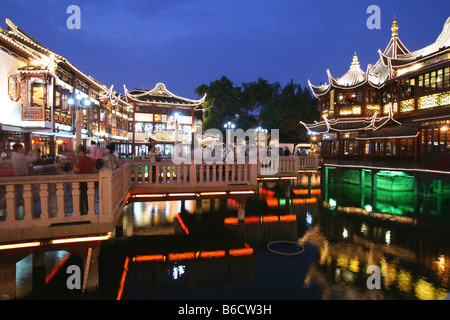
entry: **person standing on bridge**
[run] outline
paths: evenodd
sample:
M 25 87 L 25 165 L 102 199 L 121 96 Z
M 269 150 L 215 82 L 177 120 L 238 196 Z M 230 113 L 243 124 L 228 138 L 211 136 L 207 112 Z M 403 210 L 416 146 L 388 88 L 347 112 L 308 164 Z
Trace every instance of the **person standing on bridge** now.
M 14 151 L 11 157 L 11 162 L 14 170 L 14 174 L 16 177 L 21 176 L 28 176 L 30 173 L 30 165 L 37 160 L 37 156 L 35 153 L 25 150 L 22 144 L 17 143 L 12 146 Z
M 29 168 L 31 164 L 35 162 L 38 158 L 36 154 L 32 152 L 26 151 L 21 143 L 17 143 L 13 145 L 14 152 L 11 157 L 11 161 L 13 168 L 15 176 L 26 176 L 30 174 L 30 170 Z
M 94 163 L 91 158 L 86 156 L 86 150 L 85 146 L 81 145 L 78 148 L 78 160 L 74 172 L 76 174 L 90 174 L 94 173 L 94 169 L 95 167 Z M 80 182 L 80 211 L 82 215 L 87 213 L 88 208 L 87 189 L 87 182 Z
M 91 158 L 95 165 L 97 170 L 100 170 L 103 166 L 103 155 L 101 149 L 99 148 L 94 140 L 91 141 L 91 146 L 89 147 L 87 151 L 89 158 Z
M 105 156 L 103 160 L 104 161 L 104 165 L 106 168 L 115 169 L 116 169 L 119 164 L 118 159 L 114 154 L 115 152 L 115 146 L 112 144 L 108 144 L 105 149 Z
M 12 166 L 14 172 L 14 176 L 26 176 L 30 175 L 30 167 L 38 158 L 36 154 L 28 151 L 24 149 L 23 145 L 19 143 L 15 143 L 13 146 L 13 153 L 11 156 L 10 162 Z M 23 186 L 24 185 L 20 184 L 15 186 L 17 197 L 17 202 L 18 206 L 23 205 Z

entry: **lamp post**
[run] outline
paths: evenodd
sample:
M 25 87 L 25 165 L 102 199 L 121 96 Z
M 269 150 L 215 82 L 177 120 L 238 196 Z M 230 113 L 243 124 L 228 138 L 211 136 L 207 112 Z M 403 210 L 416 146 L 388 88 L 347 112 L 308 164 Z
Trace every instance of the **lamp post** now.
M 258 147 L 258 149 L 262 148 L 267 149 L 266 142 L 266 137 L 267 129 L 265 129 L 260 126 L 255 129 L 256 135 L 256 144 Z
M 233 153 L 234 147 L 234 138 L 232 142 L 232 133 L 231 135 L 232 129 L 235 129 L 235 124 L 229 121 L 223 125 L 226 131 L 226 159 L 229 160 L 228 156 L 234 155 L 234 151 Z
M 82 141 L 81 133 L 82 117 L 82 111 L 83 107 L 88 107 L 91 105 L 91 101 L 88 99 L 83 98 L 81 94 L 75 94 L 67 100 L 68 105 L 76 108 L 76 148 L 77 148 L 81 145 Z
M 229 121 L 230 122 L 228 122 L 224 124 L 224 128 L 228 130 L 229 129 L 235 129 L 235 124 Z
M 229 143 L 233 145 L 234 145 L 234 141 L 231 141 L 231 130 L 234 129 L 235 129 L 236 125 L 233 123 L 229 121 L 223 125 L 226 130 L 227 141 L 227 145 Z

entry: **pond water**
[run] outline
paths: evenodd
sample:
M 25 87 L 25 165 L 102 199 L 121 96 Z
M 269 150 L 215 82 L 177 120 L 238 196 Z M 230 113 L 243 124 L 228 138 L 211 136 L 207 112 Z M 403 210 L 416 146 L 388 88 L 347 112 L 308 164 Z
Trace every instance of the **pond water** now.
M 313 300 L 360 299 L 444 299 L 450 290 L 450 196 L 432 194 L 430 198 L 424 199 L 409 192 L 372 191 L 348 184 L 321 186 L 319 174 L 313 174 L 310 179 L 305 175 L 294 181 L 261 183 L 256 193 L 246 198 L 245 219 L 238 220 L 238 198 L 202 199 L 194 198 L 181 201 L 137 202 L 128 204 L 124 209 L 123 238 L 114 238 L 102 244 L 99 265 L 100 288 L 96 294 L 86 298 L 131 300 L 160 299 L 164 300 L 223 299 L 261 299 L 280 300 L 303 299 Z M 290 241 L 298 246 L 275 244 L 269 245 L 274 241 Z M 367 280 L 374 285 L 379 278 L 379 289 L 369 289 Z M 302 251 L 293 255 L 278 255 L 273 250 L 288 253 Z

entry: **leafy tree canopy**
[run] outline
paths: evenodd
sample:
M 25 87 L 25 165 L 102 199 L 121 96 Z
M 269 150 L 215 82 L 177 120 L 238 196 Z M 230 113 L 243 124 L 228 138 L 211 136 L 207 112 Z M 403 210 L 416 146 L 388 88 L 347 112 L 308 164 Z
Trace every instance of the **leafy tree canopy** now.
M 208 85 L 204 84 L 195 89 L 195 93 L 201 95 L 207 94 L 207 99 L 203 106 L 205 110 L 203 114 L 203 129 L 216 128 L 223 130 L 224 123 L 230 121 L 236 124 L 237 128 L 246 129 L 260 127 L 267 129 L 279 129 L 281 143 L 296 143 L 310 141 L 306 130 L 299 122 L 312 122 L 318 119 L 320 115 L 317 109 L 317 101 L 306 87 L 302 88 L 300 84 L 295 84 L 292 80 L 283 87 L 277 82 L 273 84 L 261 78 L 254 82 L 243 83 L 239 86 L 234 85 L 232 81 L 225 76 L 219 80 L 215 80 Z

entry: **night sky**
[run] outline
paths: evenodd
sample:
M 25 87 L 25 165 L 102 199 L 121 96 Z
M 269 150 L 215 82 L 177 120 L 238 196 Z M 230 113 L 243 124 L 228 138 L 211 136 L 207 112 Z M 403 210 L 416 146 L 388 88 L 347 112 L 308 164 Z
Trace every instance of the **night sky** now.
M 195 0 L 191 1 L 173 0 L 111 0 L 69 1 L 61 0 L 47 1 L 25 0 L 12 1 L 0 0 L 1 27 L 6 28 L 5 17 L 9 19 L 48 48 L 64 56 L 82 71 L 108 86 L 114 85 L 118 92 L 123 93 L 123 84 L 129 89 L 140 88 L 152 89 L 157 82 L 164 82 L 169 90 L 176 94 L 190 98 L 198 98 L 194 91 L 199 86 L 226 76 L 237 85 L 262 78 L 272 82 L 279 82 L 284 87 L 291 79 L 305 87 L 309 78 L 316 85 L 327 81 L 326 70 L 328 67 L 334 77 L 341 77 L 348 69 L 356 50 L 363 70 L 378 60 L 378 49 L 384 50 L 391 37 L 390 30 L 395 13 L 399 24 L 399 37 L 411 52 L 433 43 L 441 33 L 444 23 L 450 15 L 450 0 L 407 1 L 355 0 L 350 1 L 270 0 Z M 70 5 L 78 5 L 81 10 L 81 30 L 69 30 L 65 24 L 70 15 L 66 11 Z M 365 12 L 370 5 L 377 5 L 381 11 L 381 29 L 367 29 L 366 21 L 372 15 Z

